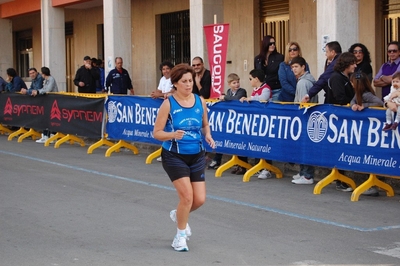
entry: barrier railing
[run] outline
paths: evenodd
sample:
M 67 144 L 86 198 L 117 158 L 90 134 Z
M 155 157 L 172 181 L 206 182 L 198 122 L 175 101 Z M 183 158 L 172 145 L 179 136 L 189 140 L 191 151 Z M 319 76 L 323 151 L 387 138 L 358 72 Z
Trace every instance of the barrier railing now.
M 281 170 L 267 163 L 265 159 L 286 162 L 299 163 L 332 168 L 332 173 L 316 184 L 313 194 L 320 194 L 323 188 L 336 179 L 342 180 L 355 189 L 351 199 L 355 202 L 361 193 L 374 184 L 386 191 L 388 196 L 394 195 L 391 187 L 377 179 L 376 175 L 395 177 L 399 174 L 400 163 L 397 161 L 400 147 L 400 136 L 398 130 L 387 132 L 381 131 L 385 118 L 384 110 L 379 108 L 371 108 L 355 113 L 348 107 L 328 105 L 302 106 L 295 104 L 262 103 L 258 102 L 242 103 L 238 101 L 226 102 L 214 102 L 208 102 L 209 121 L 213 137 L 217 145 L 216 152 L 232 155 L 231 159 L 216 170 L 215 177 L 221 177 L 224 172 L 235 164 L 249 169 L 243 177 L 243 182 L 249 182 L 254 173 L 262 169 L 270 169 L 279 179 L 283 176 Z M 33 138 L 39 137 L 38 131 L 45 129 L 58 133 L 46 142 L 45 146 L 56 139 L 55 148 L 65 142 L 77 143 L 84 147 L 84 142 L 80 137 L 98 138 L 100 140 L 88 148 L 88 155 L 103 145 L 109 146 L 104 156 L 109 157 L 114 152 L 119 152 L 121 148 L 128 148 L 136 155 L 139 151 L 131 142 L 158 145 L 162 143 L 153 138 L 152 132 L 157 113 L 162 100 L 148 97 L 109 95 L 104 103 L 105 95 L 73 95 L 60 93 L 47 95 L 43 97 L 31 97 L 15 94 L 0 94 L 0 104 L 5 108 L 0 114 L 0 123 L 20 127 L 19 132 L 9 133 L 7 128 L 0 127 L 0 131 L 9 134 L 9 139 L 18 136 L 20 141 L 29 136 Z M 369 173 L 371 178 L 357 188 L 354 182 L 349 178 L 340 174 L 337 169 Z M 244 156 L 261 159 L 257 165 L 253 166 L 239 160 L 236 156 Z M 159 148 L 145 159 L 149 165 L 161 153 Z M 104 111 L 105 105 L 107 116 L 107 120 Z M 211 151 L 205 144 L 207 151 Z

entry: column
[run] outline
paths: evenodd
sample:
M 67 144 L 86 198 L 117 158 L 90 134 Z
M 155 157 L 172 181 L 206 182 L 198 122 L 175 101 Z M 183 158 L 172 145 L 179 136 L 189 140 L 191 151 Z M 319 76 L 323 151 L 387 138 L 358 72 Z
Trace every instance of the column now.
M 52 75 L 56 80 L 59 91 L 66 91 L 66 62 L 65 39 L 65 23 L 64 8 L 56 8 L 52 7 L 51 0 L 41 0 L 41 18 L 42 48 L 42 66 L 47 66 L 50 70 Z M 41 66 L 37 66 L 39 72 Z
M 326 42 L 337 41 L 340 43 L 343 52 L 347 51 L 349 47 L 359 39 L 358 32 L 358 16 L 359 18 L 358 10 L 359 0 L 324 0 L 322 1 L 316 1 L 317 5 L 317 54 L 318 74 L 323 73 L 323 66 L 326 58 L 323 49 Z
M 14 67 L 13 64 L 13 45 L 12 24 L 11 20 L 7 19 L 0 19 L 0 30 L 2 37 L 1 36 L 0 49 L 0 76 L 2 76 L 5 80 L 7 76 L 6 73 L 7 68 Z
M 114 61 L 115 57 L 123 57 L 123 66 L 132 76 L 132 49 L 131 45 L 132 41 L 131 32 L 132 32 L 131 17 L 131 0 L 120 0 L 116 1 L 112 0 L 103 0 L 104 16 L 104 34 L 105 56 L 104 60 L 105 62 L 105 73 L 107 77 L 108 72 L 114 68 Z
M 203 26 L 205 25 L 214 24 L 214 17 L 216 17 L 218 23 L 224 23 L 223 16 L 223 0 L 190 0 L 190 23 L 191 53 L 191 58 L 198 56 L 202 57 L 205 62 L 205 66 L 207 66 L 208 58 Z

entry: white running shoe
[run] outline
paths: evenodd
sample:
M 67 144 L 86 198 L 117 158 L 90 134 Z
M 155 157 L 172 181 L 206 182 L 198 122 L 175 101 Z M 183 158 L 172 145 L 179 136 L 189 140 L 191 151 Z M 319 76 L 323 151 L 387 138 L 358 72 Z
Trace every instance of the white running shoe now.
M 170 216 L 171 220 L 175 223 L 177 223 L 176 216 L 176 209 L 175 209 L 170 212 Z M 189 238 L 192 234 L 191 229 L 188 223 L 187 224 L 185 230 L 187 238 L 188 241 L 189 239 Z
M 162 162 L 162 157 L 161 156 L 156 159 L 158 162 Z
M 189 251 L 189 249 L 186 242 L 186 236 L 176 235 L 171 245 L 174 249 L 176 251 Z
M 271 173 L 267 170 L 263 169 L 265 170 L 262 170 L 260 174 L 258 175 L 258 179 L 268 179 L 272 177 Z
M 48 139 L 48 137 L 42 134 L 42 138 L 38 140 L 36 140 L 36 143 L 45 143 Z
M 295 176 L 294 174 L 292 178 L 295 180 L 299 179 L 301 177 L 300 173 L 297 173 Z
M 292 182 L 294 184 L 313 184 L 314 182 L 313 178 L 308 179 L 306 178 L 304 177 L 306 176 L 301 176 L 301 177 L 297 179 L 293 179 Z

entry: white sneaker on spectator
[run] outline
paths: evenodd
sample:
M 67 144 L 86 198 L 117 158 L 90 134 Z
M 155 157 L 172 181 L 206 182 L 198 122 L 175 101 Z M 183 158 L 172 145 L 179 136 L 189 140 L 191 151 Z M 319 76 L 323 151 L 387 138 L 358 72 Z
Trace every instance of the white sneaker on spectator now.
M 268 179 L 272 177 L 271 173 L 267 170 L 263 169 L 265 170 L 262 170 L 260 174 L 258 176 L 259 179 Z
M 313 178 L 308 179 L 306 178 L 304 177 L 306 176 L 301 176 L 301 177 L 297 179 L 293 179 L 292 182 L 294 184 L 313 184 L 314 182 Z
M 295 176 L 294 174 L 292 178 L 295 180 L 299 179 L 301 177 L 300 173 L 297 173 Z
M 42 138 L 38 140 L 36 140 L 36 143 L 45 143 L 48 139 L 48 137 L 42 134 Z
M 162 162 L 162 157 L 161 156 L 156 159 L 158 162 Z

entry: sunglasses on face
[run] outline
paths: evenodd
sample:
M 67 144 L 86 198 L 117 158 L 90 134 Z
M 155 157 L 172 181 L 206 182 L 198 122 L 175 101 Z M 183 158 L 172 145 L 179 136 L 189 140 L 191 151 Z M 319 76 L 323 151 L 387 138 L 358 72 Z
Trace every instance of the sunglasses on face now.
M 397 50 L 388 50 L 388 53 L 397 53 L 399 51 Z
M 364 52 L 361 50 L 353 50 L 353 54 L 357 54 L 360 53 L 360 54 Z
M 298 48 L 296 47 L 294 48 L 289 48 L 288 52 L 289 51 L 290 52 L 294 51 L 298 51 Z
M 277 44 L 275 42 L 271 42 L 270 44 L 269 42 L 269 46 L 275 45 L 274 46 Z
M 202 65 L 202 63 L 198 63 L 200 64 L 192 64 L 192 67 L 198 67 Z

